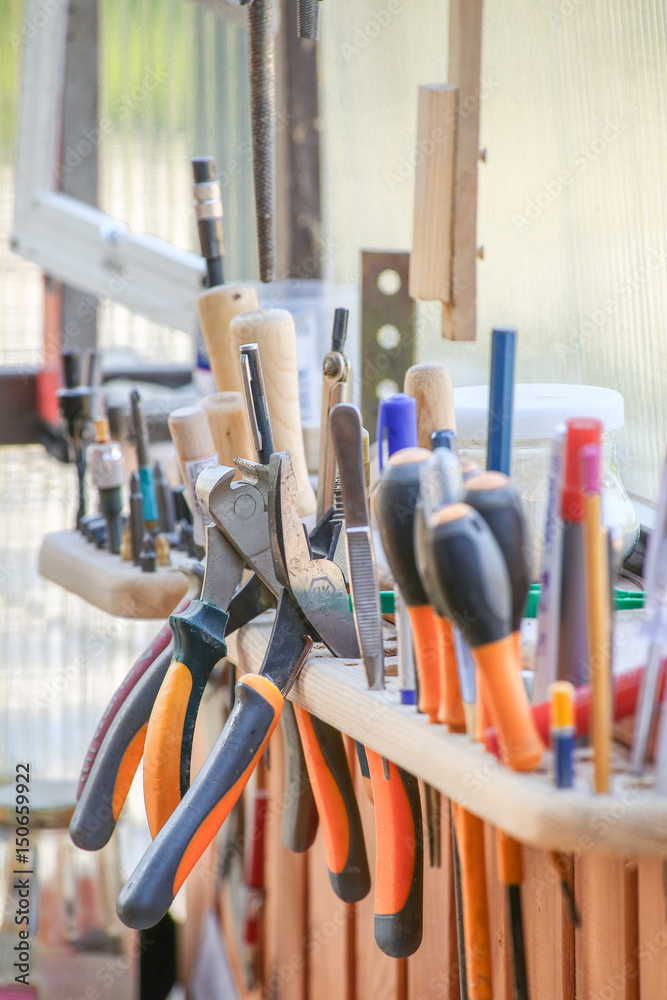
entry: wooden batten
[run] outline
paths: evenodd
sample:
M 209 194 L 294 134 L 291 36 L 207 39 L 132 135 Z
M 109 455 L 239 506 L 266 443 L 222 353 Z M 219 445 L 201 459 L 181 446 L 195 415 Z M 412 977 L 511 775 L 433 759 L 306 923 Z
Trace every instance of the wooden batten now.
M 458 88 L 445 84 L 419 86 L 418 97 L 417 130 L 412 253 L 410 259 L 409 292 L 413 299 L 451 302 L 451 278 L 453 191 Z

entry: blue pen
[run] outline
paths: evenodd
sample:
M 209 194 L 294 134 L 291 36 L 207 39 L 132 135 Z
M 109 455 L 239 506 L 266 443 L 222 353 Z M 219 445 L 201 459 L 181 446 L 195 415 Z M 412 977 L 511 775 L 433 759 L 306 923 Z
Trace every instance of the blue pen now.
M 516 336 L 516 330 L 512 328 L 495 328 L 492 332 L 492 342 L 487 445 L 487 469 L 510 475 L 512 434 L 512 421 Z
M 380 402 L 378 414 L 377 433 L 378 450 L 380 471 L 384 466 L 383 443 L 385 430 L 387 437 L 387 452 L 388 458 L 395 452 L 408 447 L 416 447 L 418 443 L 417 420 L 417 406 L 415 398 L 405 393 L 398 393 Z
M 399 393 L 380 401 L 378 416 L 377 434 L 379 461 L 381 471 L 383 467 L 383 443 L 385 429 L 387 436 L 387 452 L 388 458 L 397 451 L 418 445 L 417 414 L 417 406 L 415 398 L 405 393 Z M 415 705 L 415 668 L 411 624 L 403 598 L 397 586 L 393 589 L 395 593 L 395 617 L 397 636 L 399 683 L 402 704 Z

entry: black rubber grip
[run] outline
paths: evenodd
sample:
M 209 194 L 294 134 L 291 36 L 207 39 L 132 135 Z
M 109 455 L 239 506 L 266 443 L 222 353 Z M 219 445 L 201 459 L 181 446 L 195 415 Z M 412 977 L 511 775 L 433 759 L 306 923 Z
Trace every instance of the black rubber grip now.
M 224 639 L 230 614 L 212 604 L 195 599 L 183 613 L 171 615 L 169 620 L 174 637 L 174 659 L 184 664 L 190 672 L 192 679 L 192 687 L 188 702 L 183 726 L 180 761 L 181 797 L 189 789 L 192 746 L 197 715 L 206 684 L 216 663 L 226 656 L 227 648 Z
M 317 809 L 310 781 L 293 705 L 290 701 L 285 701 L 281 721 L 281 729 L 285 759 L 285 774 L 281 828 L 281 837 L 284 847 L 294 853 L 302 853 L 309 849 L 315 839 L 319 825 Z
M 112 834 L 124 800 L 141 757 L 141 753 L 132 760 L 128 752 L 148 722 L 157 694 L 171 662 L 171 646 L 169 646 L 146 671 L 122 703 L 98 751 L 70 823 L 70 835 L 73 842 L 84 850 L 98 850 L 105 846 Z M 114 796 L 117 800 L 114 816 Z M 125 797 L 121 794 L 125 787 Z

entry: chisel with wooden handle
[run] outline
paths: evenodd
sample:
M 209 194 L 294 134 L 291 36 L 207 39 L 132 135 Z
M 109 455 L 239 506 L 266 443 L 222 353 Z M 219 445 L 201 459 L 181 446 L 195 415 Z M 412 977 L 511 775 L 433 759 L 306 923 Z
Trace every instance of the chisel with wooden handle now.
M 235 345 L 236 361 L 238 366 L 238 351 L 243 344 L 257 344 L 262 361 L 263 373 L 269 412 L 271 416 L 276 451 L 290 451 L 299 489 L 297 502 L 300 516 L 304 517 L 316 511 L 316 497 L 309 480 L 300 415 L 296 334 L 294 321 L 290 313 L 282 309 L 262 309 L 236 316 L 230 323 L 230 342 Z
M 229 284 L 210 288 L 200 294 L 197 300 L 197 311 L 216 390 L 220 392 L 242 392 L 242 386 L 238 358 L 238 342 L 230 338 L 230 324 L 233 318 L 241 313 L 257 310 L 259 305 L 257 294 L 252 286 L 240 284 Z

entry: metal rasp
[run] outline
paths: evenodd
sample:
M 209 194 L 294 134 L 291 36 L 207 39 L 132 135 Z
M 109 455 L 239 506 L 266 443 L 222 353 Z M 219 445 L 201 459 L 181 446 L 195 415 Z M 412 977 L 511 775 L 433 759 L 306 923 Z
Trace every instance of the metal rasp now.
M 275 69 L 273 24 L 273 0 L 253 0 L 248 9 L 250 103 L 253 155 L 253 169 L 260 278 L 264 283 L 275 279 L 276 149 Z
M 319 39 L 320 15 L 320 4 L 321 0 L 297 0 L 297 32 L 299 38 L 315 41 Z
M 339 467 L 345 514 L 345 538 L 357 636 L 370 690 L 376 690 L 384 688 L 384 644 L 379 593 L 366 494 L 362 444 L 361 416 L 357 407 L 348 403 L 338 403 L 332 410 L 330 416 L 330 432 Z

